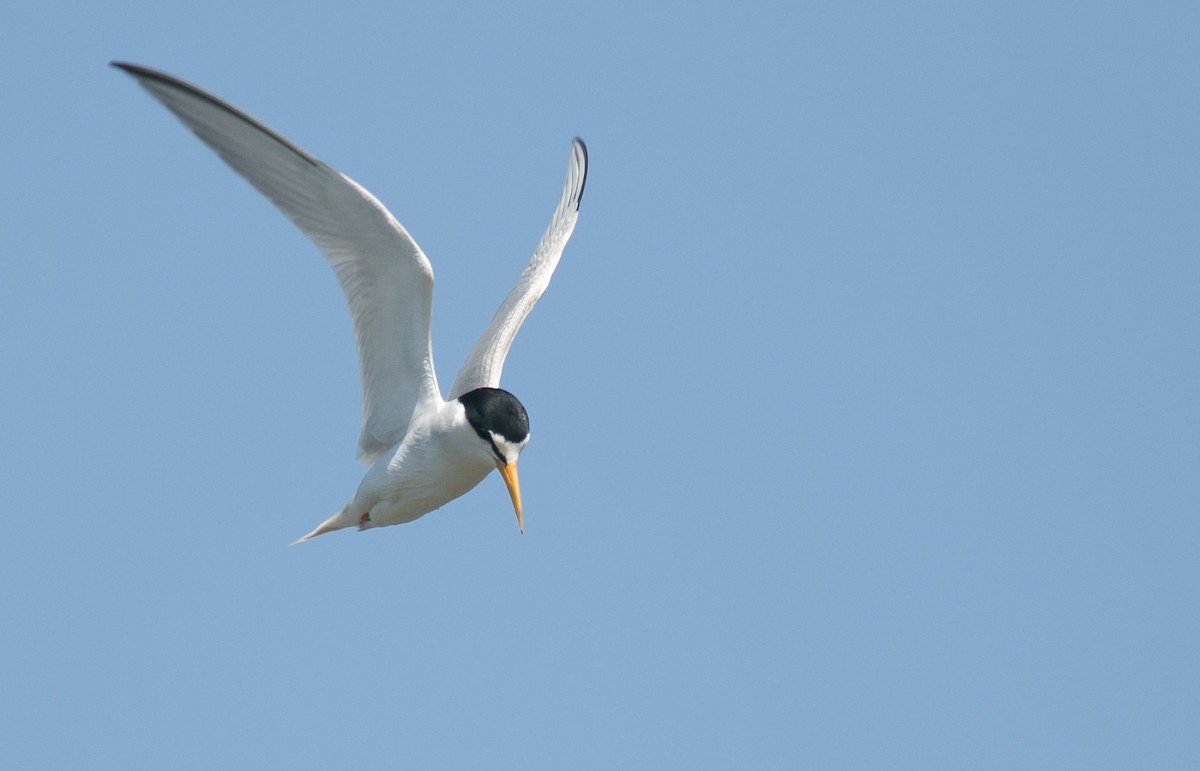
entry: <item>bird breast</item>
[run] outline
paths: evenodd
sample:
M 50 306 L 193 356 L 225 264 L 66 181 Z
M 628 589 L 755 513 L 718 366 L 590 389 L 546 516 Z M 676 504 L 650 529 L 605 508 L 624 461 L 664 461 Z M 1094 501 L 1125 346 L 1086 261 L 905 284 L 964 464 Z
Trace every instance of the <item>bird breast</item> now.
M 356 503 L 369 513 L 369 526 L 381 526 L 411 521 L 450 502 L 478 485 L 495 466 L 484 444 L 467 422 L 461 403 L 452 400 L 427 420 L 416 422 L 396 448 L 379 459 L 365 477 L 356 496 Z

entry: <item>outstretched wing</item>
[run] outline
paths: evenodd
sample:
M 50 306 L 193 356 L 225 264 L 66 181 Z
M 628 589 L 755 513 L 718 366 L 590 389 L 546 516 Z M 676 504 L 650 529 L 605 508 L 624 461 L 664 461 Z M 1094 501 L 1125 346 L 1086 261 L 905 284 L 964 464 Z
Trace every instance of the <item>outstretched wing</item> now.
M 466 359 L 452 385 L 447 398 L 452 399 L 477 388 L 498 387 L 505 359 L 518 330 L 547 287 L 576 223 L 587 176 L 587 150 L 582 140 L 577 138 L 573 140 L 567 176 L 562 195 L 549 226 L 543 235 L 530 261 L 517 284 L 511 291 Z
M 413 411 L 440 399 L 432 358 L 430 328 L 433 275 L 430 263 L 412 238 L 379 201 L 360 185 L 313 157 L 249 115 L 206 92 L 167 74 L 132 64 L 112 62 L 132 76 L 230 166 L 255 187 L 319 247 L 335 271 L 349 305 L 359 352 L 362 381 L 362 428 L 358 459 L 368 464 L 405 436 Z

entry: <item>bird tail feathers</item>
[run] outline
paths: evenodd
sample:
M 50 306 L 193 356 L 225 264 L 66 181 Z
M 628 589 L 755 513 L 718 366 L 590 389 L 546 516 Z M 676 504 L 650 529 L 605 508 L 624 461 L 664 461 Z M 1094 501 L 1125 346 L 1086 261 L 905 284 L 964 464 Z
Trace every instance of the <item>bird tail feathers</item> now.
M 295 545 L 312 539 L 318 536 L 358 524 L 349 513 L 350 504 L 348 503 L 343 509 L 317 526 L 315 529 L 290 544 Z

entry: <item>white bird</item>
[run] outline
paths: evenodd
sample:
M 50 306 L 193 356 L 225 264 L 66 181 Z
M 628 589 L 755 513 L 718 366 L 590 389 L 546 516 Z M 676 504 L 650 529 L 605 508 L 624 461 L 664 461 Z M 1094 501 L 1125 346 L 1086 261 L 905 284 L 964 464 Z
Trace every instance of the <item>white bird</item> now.
M 573 140 L 566 182 L 558 206 L 527 267 L 462 365 L 445 400 L 440 395 L 431 349 L 432 267 L 409 233 L 372 194 L 243 111 L 194 86 L 162 72 L 127 63 L 111 63 L 132 76 L 313 241 L 331 264 L 349 305 L 359 353 L 362 384 L 362 428 L 357 457 L 370 467 L 352 499 L 338 512 L 296 542 L 351 526 L 366 529 L 410 522 L 468 492 L 497 467 L 508 489 L 521 532 L 524 527 L 516 461 L 530 439 L 527 411 L 514 396 L 498 387 L 505 358 L 520 326 L 544 292 L 576 224 L 587 173 L 587 151 L 581 139 Z

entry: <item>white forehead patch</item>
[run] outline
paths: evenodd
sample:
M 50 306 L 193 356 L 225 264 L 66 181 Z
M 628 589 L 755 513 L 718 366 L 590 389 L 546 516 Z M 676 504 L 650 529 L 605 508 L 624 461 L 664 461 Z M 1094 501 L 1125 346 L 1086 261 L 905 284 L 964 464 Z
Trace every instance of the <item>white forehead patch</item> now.
M 495 446 L 504 457 L 505 461 L 510 463 L 515 462 L 531 437 L 527 434 L 525 438 L 519 442 L 511 442 L 502 435 L 492 431 L 488 432 Z

